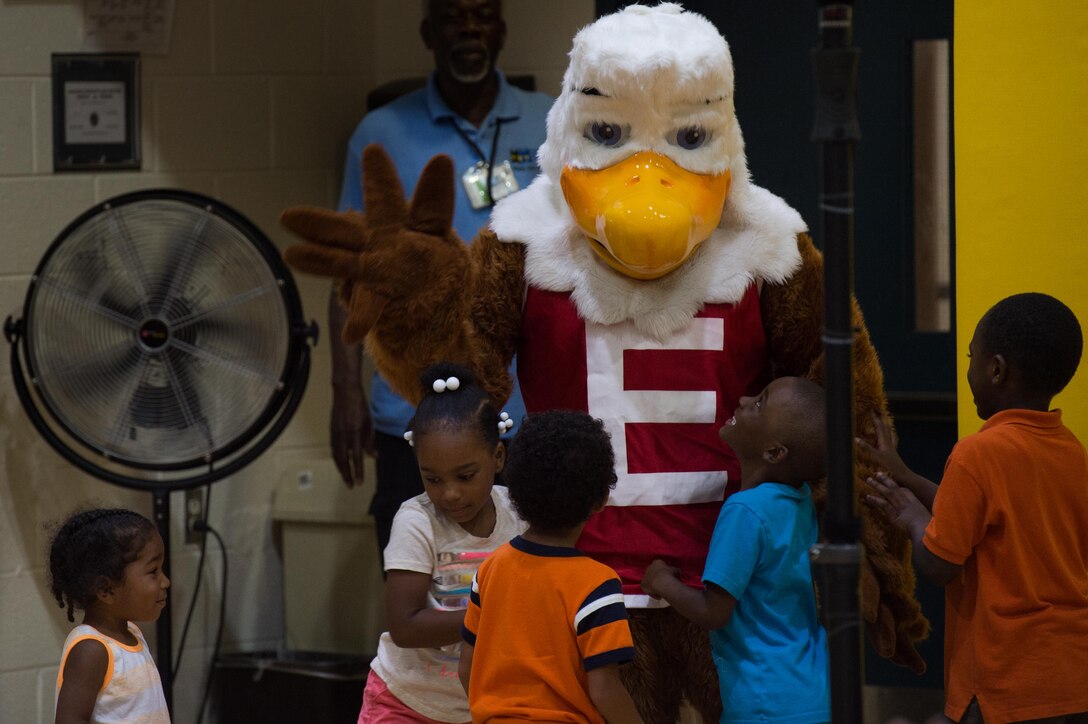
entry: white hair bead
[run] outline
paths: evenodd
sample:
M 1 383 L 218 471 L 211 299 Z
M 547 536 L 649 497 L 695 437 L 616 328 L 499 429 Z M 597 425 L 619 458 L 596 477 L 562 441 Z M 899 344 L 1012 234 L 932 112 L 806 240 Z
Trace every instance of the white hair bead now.
M 457 377 L 451 377 L 444 380 L 442 379 L 436 379 L 431 386 L 436 393 L 442 393 L 447 390 L 452 391 L 459 389 L 460 381 Z
M 414 447 L 414 435 L 413 431 L 409 430 L 403 433 L 403 438 L 408 442 L 410 446 Z

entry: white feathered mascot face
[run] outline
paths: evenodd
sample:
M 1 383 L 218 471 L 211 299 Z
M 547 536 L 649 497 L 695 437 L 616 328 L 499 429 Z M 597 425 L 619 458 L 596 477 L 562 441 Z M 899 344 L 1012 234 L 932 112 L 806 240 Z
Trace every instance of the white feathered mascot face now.
M 719 224 L 727 195 L 743 195 L 749 182 L 741 132 L 735 117 L 733 93 L 733 66 L 727 42 L 707 19 L 670 2 L 651 7 L 635 5 L 596 21 L 576 34 L 561 92 L 547 118 L 547 139 L 538 152 L 543 173 L 561 186 L 568 209 L 594 251 L 617 272 L 638 279 L 656 279 L 682 264 Z

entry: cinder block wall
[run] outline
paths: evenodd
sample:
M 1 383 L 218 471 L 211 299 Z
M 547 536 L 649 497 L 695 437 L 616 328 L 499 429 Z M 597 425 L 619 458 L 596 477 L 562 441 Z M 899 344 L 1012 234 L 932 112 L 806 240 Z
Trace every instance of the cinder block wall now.
M 187 0 L 177 3 L 169 55 L 142 58 L 141 121 L 143 167 L 139 172 L 53 173 L 50 53 L 80 51 L 83 29 L 83 3 L 0 0 L 0 317 L 20 316 L 28 282 L 44 251 L 67 223 L 96 203 L 138 188 L 177 187 L 213 196 L 244 213 L 282 248 L 290 241 L 276 222 L 281 209 L 292 204 L 335 205 L 346 139 L 363 112 L 366 91 L 383 81 L 427 72 L 432 61 L 418 39 L 419 1 L 413 0 Z M 29 724 L 53 722 L 53 693 L 61 644 L 71 625 L 49 595 L 44 568 L 49 526 L 82 504 L 121 505 L 150 515 L 151 494 L 109 486 L 74 469 L 44 443 L 30 425 L 14 393 L 6 345 L 0 369 L 0 721 Z M 225 535 L 231 570 L 223 650 L 274 648 L 283 644 L 283 575 L 272 522 L 272 495 L 277 484 L 304 470 L 327 470 L 328 355 L 324 328 L 304 402 L 280 440 L 249 468 L 212 486 L 211 524 Z M 593 0 L 505 0 L 509 34 L 501 65 L 510 73 L 535 73 L 541 90 L 556 94 L 573 33 L 593 18 Z M 220 567 L 212 545 L 209 566 L 175 690 L 175 721 L 193 721 L 217 624 Z M 173 495 L 173 589 L 175 648 L 194 581 L 198 547 L 183 543 L 181 494 Z M 323 325 L 328 283 L 299 276 L 305 314 Z M 314 612 L 314 616 L 351 616 L 348 609 Z M 341 485 L 326 473 L 314 485 Z

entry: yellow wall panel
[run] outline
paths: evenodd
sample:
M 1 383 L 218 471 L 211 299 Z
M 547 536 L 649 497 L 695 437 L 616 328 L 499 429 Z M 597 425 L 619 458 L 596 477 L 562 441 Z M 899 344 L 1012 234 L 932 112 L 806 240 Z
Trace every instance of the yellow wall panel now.
M 967 347 L 979 318 L 995 301 L 1017 292 L 1036 291 L 1051 294 L 1070 306 L 1088 332 L 1088 3 L 1083 0 L 1049 0 L 1039 3 L 1005 0 L 956 0 L 955 7 L 954 52 L 954 94 L 956 181 L 956 254 L 959 427 L 961 436 L 976 431 L 980 425 L 966 381 Z M 1062 408 L 1064 422 L 1084 441 L 1088 441 L 1088 364 L 1083 360 L 1071 385 L 1055 399 L 1054 406 Z

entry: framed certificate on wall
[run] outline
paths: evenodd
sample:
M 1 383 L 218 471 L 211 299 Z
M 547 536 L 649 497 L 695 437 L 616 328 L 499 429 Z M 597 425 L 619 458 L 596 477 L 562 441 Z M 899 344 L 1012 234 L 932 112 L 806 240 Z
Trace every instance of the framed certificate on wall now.
M 79 53 L 75 54 L 52 54 L 52 78 L 54 171 L 93 171 L 140 169 L 139 54 L 107 54 Z

